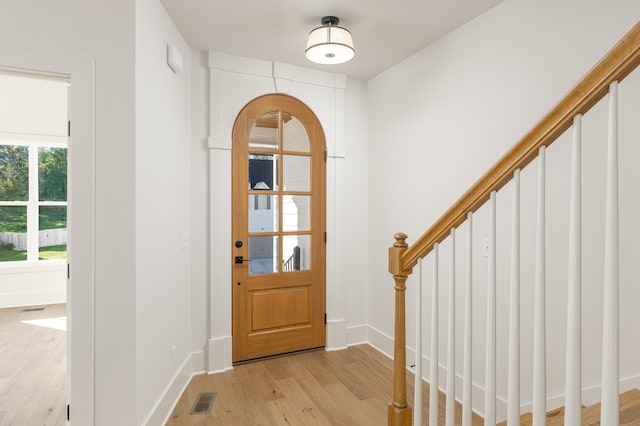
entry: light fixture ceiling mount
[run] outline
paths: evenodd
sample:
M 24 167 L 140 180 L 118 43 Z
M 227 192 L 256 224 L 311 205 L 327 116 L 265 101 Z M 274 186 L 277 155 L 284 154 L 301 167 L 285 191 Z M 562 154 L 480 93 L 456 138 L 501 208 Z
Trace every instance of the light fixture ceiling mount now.
M 305 55 L 310 61 L 321 64 L 338 64 L 346 62 L 352 59 L 355 54 L 351 33 L 345 28 L 339 26 L 339 19 L 334 16 L 326 16 L 321 19 L 322 26 L 312 30 L 309 34 Z
M 326 16 L 322 18 L 321 21 L 322 26 L 338 26 L 339 22 L 339 18 L 338 18 L 334 16 Z

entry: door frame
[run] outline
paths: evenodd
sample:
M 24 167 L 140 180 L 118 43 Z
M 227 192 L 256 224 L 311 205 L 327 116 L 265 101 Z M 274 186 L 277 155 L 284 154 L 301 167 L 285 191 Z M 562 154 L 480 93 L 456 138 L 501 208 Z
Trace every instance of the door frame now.
M 326 346 L 326 239 L 322 241 L 322 235 L 326 235 L 326 160 L 327 150 L 324 130 L 320 121 L 312 109 L 303 102 L 292 96 L 284 94 L 268 94 L 252 99 L 239 111 L 233 126 L 232 139 L 232 171 L 234 175 L 239 172 L 234 170 L 238 161 L 247 161 L 247 153 L 251 150 L 248 146 L 248 138 L 254 122 L 246 121 L 255 115 L 255 119 L 274 110 L 290 113 L 299 120 L 309 134 L 310 148 L 311 186 L 310 190 L 314 199 L 312 206 L 311 224 L 312 238 L 312 258 L 316 268 L 311 270 L 312 278 L 312 288 L 310 310 L 313 335 L 311 346 L 291 348 L 291 342 L 288 349 L 282 349 L 283 354 L 292 350 L 307 349 Z M 244 195 L 245 191 L 241 188 L 233 191 L 232 204 L 232 238 L 229 242 L 230 246 L 234 244 L 233 240 L 241 238 L 236 233 L 243 234 L 245 247 L 233 247 L 234 256 L 244 253 L 248 256 L 248 234 L 245 223 L 237 223 L 238 215 L 233 214 L 233 209 L 245 205 L 246 198 L 239 199 L 238 195 Z M 238 338 L 236 327 L 240 322 L 239 313 L 234 311 L 239 289 L 235 284 L 238 265 L 232 262 L 234 269 L 230 284 L 234 290 L 232 294 L 232 349 L 234 361 L 242 361 L 240 348 L 246 349 L 247 341 Z M 252 277 L 258 280 L 270 278 L 268 274 Z M 278 276 L 282 279 L 290 279 L 294 276 L 286 274 Z M 248 171 L 248 164 L 239 171 L 243 174 Z M 239 143 L 246 143 L 247 146 L 233 146 Z M 321 210 L 313 210 L 319 203 Z M 281 219 L 283 213 L 277 210 Z M 261 356 L 278 355 L 276 354 L 258 355 Z M 233 179 L 233 185 L 239 184 Z M 278 140 L 282 143 L 281 135 Z
M 195 170 L 199 173 L 207 173 L 208 181 L 205 192 L 207 199 L 207 218 L 201 224 L 208 227 L 208 239 L 201 249 L 207 254 L 196 260 L 196 269 L 201 269 L 208 279 L 204 284 L 193 288 L 194 297 L 206 298 L 207 302 L 202 311 L 194 314 L 207 319 L 207 343 L 198 356 L 202 356 L 201 368 L 210 373 L 232 370 L 231 297 L 232 248 L 229 243 L 231 236 L 231 134 L 235 118 L 244 105 L 252 99 L 268 93 L 285 93 L 302 101 L 314 111 L 324 129 L 328 154 L 326 187 L 327 195 L 327 217 L 326 302 L 327 318 L 325 350 L 336 350 L 346 348 L 348 343 L 363 342 L 366 337 L 366 326 L 353 324 L 347 329 L 346 308 L 346 272 L 343 260 L 347 251 L 345 233 L 346 214 L 345 189 L 346 129 L 345 122 L 347 78 L 344 74 L 307 69 L 276 62 L 251 59 L 209 50 L 203 59 L 207 72 L 200 75 L 202 88 L 208 92 L 203 97 L 209 108 L 204 131 L 207 136 L 202 148 L 208 152 L 206 170 Z
M 66 75 L 70 76 L 69 120 L 73 121 L 73 137 L 68 140 L 68 206 L 67 210 L 69 229 L 67 238 L 69 273 L 67 281 L 67 356 L 66 381 L 67 403 L 73 405 L 73 424 L 93 424 L 94 416 L 94 261 L 94 61 L 88 58 L 0 45 L 0 65 L 21 70 L 27 70 Z

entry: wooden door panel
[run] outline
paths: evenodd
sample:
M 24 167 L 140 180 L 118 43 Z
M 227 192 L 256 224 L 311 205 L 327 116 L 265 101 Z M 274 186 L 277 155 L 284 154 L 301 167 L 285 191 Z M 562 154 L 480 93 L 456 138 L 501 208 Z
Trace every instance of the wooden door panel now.
M 261 331 L 289 326 L 309 325 L 311 321 L 311 297 L 310 286 L 305 286 L 301 287 L 296 287 L 262 291 L 257 291 L 251 292 L 251 332 Z
M 292 327 L 283 332 L 275 330 L 271 331 L 252 333 L 248 336 L 246 355 L 246 359 L 250 359 L 317 347 L 324 346 L 324 342 L 316 343 L 313 334 L 313 327 L 310 325 L 302 325 L 304 326 Z

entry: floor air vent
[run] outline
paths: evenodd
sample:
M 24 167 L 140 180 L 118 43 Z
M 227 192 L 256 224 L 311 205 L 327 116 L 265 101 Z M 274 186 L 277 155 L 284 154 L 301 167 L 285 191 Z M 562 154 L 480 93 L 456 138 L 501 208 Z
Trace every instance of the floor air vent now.
M 26 308 L 21 310 L 20 312 L 27 312 L 42 311 L 46 308 L 44 307 L 29 307 L 31 308 Z
M 208 392 L 206 393 L 199 393 L 195 403 L 190 413 L 189 414 L 191 415 L 204 414 L 208 413 L 214 401 L 216 396 L 216 392 Z

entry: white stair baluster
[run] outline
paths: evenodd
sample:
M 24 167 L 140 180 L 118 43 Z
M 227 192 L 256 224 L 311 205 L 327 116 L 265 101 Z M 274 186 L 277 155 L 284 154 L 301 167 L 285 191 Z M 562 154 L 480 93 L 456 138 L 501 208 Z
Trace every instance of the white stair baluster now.
M 508 411 L 507 419 L 509 426 L 520 424 L 520 169 L 514 171 L 513 190 L 512 231 L 511 272 L 510 316 L 509 327 L 509 352 L 508 375 Z
M 609 120 L 605 214 L 604 270 L 603 325 L 602 355 L 601 423 L 603 426 L 618 425 L 619 417 L 619 352 L 619 267 L 618 252 L 619 248 L 618 235 L 618 210 L 619 206 L 618 195 L 618 85 L 616 81 L 610 84 L 609 97 Z
M 545 153 L 546 149 L 543 145 L 539 150 L 538 162 L 539 166 L 538 177 L 537 206 L 537 227 L 535 273 L 534 318 L 533 377 L 533 426 L 544 426 L 546 422 L 546 342 L 545 313 L 546 309 L 545 296 Z
M 486 349 L 485 368 L 485 398 L 484 411 L 485 413 L 484 424 L 487 425 L 495 426 L 496 422 L 496 192 L 492 191 L 490 195 L 489 234 L 488 278 L 487 289 Z
M 569 240 L 568 279 L 567 330 L 566 377 L 565 426 L 578 426 L 582 424 L 581 382 L 582 362 L 581 350 L 582 346 L 581 342 L 582 294 L 581 288 L 582 284 L 581 271 L 582 224 L 581 201 L 582 188 L 581 177 L 581 115 L 577 115 L 573 121 L 573 133 L 570 180 Z
M 416 292 L 416 334 L 414 384 L 414 408 L 413 412 L 415 425 L 421 425 L 422 421 L 422 292 L 423 280 L 422 269 L 424 259 L 420 259 L 418 263 L 418 282 Z
M 473 242 L 472 223 L 473 215 L 470 211 L 467 215 L 468 231 L 468 243 L 467 248 L 466 271 L 465 306 L 464 350 L 464 372 L 463 387 L 462 410 L 462 426 L 472 426 L 472 263 L 472 250 Z
M 438 426 L 438 245 L 436 242 L 433 249 L 433 276 L 431 308 L 431 336 L 430 385 L 429 426 Z
M 448 335 L 447 358 L 447 384 L 446 407 L 446 417 L 445 426 L 455 426 L 455 229 L 451 229 L 450 234 L 450 267 L 448 305 Z

